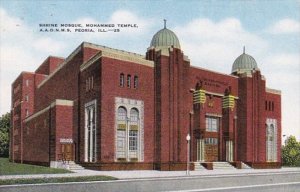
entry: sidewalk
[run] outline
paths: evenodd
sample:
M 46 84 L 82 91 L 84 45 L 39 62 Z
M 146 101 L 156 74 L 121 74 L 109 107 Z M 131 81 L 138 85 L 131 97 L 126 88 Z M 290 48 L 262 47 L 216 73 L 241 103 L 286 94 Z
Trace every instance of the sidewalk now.
M 208 170 L 194 171 L 190 171 L 190 175 L 186 175 L 186 171 L 157 171 L 153 170 L 131 171 L 103 171 L 83 170 L 79 170 L 75 173 L 55 174 L 47 174 L 25 175 L 6 175 L 0 176 L 0 180 L 12 179 L 29 178 L 40 178 L 63 177 L 69 177 L 88 176 L 103 175 L 115 177 L 122 180 L 131 179 L 140 179 L 161 178 L 184 177 L 210 176 L 235 175 L 263 174 L 267 173 L 272 174 L 279 174 L 285 172 L 296 172 L 300 173 L 300 167 L 296 168 L 292 168 L 270 169 L 247 169 L 225 170 Z

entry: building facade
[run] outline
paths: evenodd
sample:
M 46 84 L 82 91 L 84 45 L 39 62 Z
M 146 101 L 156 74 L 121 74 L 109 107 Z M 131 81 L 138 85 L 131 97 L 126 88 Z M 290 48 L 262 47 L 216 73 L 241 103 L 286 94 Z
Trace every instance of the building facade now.
M 105 170 L 144 169 L 169 170 L 186 170 L 187 159 L 191 162 L 200 162 L 208 169 L 210 162 L 225 161 L 237 166 L 242 162 L 254 168 L 281 167 L 281 92 L 266 87 L 266 80 L 260 71 L 254 58 L 244 52 L 234 61 L 231 74 L 224 74 L 193 66 L 181 49 L 179 40 L 174 32 L 165 27 L 154 35 L 145 55 L 141 55 L 84 42 L 80 45 L 66 58 L 50 56 L 41 64 L 35 72 L 22 72 L 12 85 L 12 125 L 10 149 L 10 159 L 15 162 L 46 165 L 53 167 L 61 167 L 66 160 L 74 161 L 87 168 Z M 187 134 L 191 138 L 187 146 Z

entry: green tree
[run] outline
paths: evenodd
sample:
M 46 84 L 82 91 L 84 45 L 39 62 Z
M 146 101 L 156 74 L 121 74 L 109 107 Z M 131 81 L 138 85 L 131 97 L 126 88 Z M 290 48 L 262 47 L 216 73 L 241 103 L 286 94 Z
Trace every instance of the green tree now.
M 282 162 L 284 166 L 300 166 L 300 142 L 297 142 L 296 137 L 294 136 L 289 136 L 285 142 L 285 144 L 282 148 Z
M 8 157 L 9 155 L 9 139 L 10 121 L 10 113 L 6 113 L 0 117 L 0 157 Z

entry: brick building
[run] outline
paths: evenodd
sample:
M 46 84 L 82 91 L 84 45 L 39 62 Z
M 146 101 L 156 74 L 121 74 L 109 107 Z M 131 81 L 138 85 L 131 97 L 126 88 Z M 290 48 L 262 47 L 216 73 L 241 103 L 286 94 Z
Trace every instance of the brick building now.
M 62 167 L 65 160 L 73 161 L 87 168 L 103 170 L 137 169 L 182 170 L 186 169 L 187 153 L 189 148 L 189 161 L 194 162 L 191 167 L 199 163 L 210 170 L 213 162 L 229 162 L 235 166 L 240 167 L 245 163 L 255 168 L 280 167 L 281 161 L 280 147 L 281 143 L 281 98 L 280 91 L 268 88 L 254 58 L 244 52 L 234 61 L 231 74 L 225 74 L 193 66 L 181 49 L 177 36 L 170 30 L 165 27 L 154 35 L 145 56 L 84 42 L 80 45 L 66 58 L 50 56 L 41 64 L 35 72 L 22 72 L 12 85 L 12 125 L 10 149 L 10 159 L 15 162 L 45 165 L 55 167 Z M 191 139 L 188 147 L 186 138 L 189 133 Z

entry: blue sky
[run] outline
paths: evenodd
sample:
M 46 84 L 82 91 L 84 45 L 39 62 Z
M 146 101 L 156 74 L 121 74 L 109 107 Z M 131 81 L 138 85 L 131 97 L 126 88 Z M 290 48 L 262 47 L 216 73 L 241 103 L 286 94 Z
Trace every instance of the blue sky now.
M 163 27 L 163 19 L 167 19 L 167 27 L 175 32 L 179 38 L 183 52 L 191 59 L 191 64 L 197 66 L 229 74 L 234 61 L 242 52 L 242 47 L 246 45 L 246 52 L 255 58 L 262 73 L 267 78 L 267 86 L 282 91 L 282 112 L 283 134 L 290 135 L 295 135 L 300 139 L 300 52 L 300 0 L 286 1 L 267 0 L 263 1 L 242 0 L 204 1 L 192 1 L 186 2 L 169 0 L 163 1 L 66 1 L 16 1 L 0 0 L 0 52 L 1 71 L 0 82 L 1 88 L 0 115 L 10 110 L 10 84 L 18 75 L 22 71 L 34 71 L 41 62 L 49 55 L 54 55 L 66 57 L 83 41 L 88 41 L 94 43 L 111 47 L 144 54 L 150 43 L 153 34 Z M 41 23 L 137 23 L 140 28 L 123 30 L 119 33 L 109 34 L 101 34 L 73 33 L 69 34 L 53 33 L 41 33 L 37 24 Z

